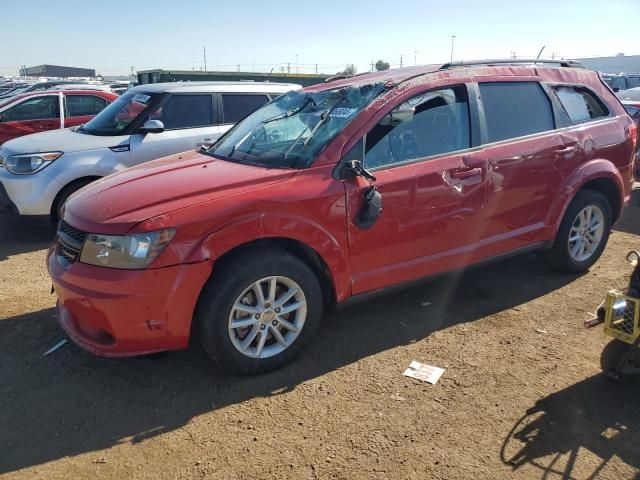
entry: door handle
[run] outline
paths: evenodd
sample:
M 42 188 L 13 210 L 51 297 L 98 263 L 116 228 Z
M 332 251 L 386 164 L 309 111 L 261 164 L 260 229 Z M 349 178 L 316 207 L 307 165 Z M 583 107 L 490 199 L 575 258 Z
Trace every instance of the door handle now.
M 570 146 L 563 148 L 558 149 L 553 152 L 554 157 L 559 157 L 567 155 L 573 153 L 577 150 L 577 148 L 574 144 L 574 146 Z
M 482 175 L 482 169 L 477 167 L 477 168 L 464 169 L 460 170 L 456 170 L 451 172 L 451 177 L 457 179 L 467 179 L 476 176 Z

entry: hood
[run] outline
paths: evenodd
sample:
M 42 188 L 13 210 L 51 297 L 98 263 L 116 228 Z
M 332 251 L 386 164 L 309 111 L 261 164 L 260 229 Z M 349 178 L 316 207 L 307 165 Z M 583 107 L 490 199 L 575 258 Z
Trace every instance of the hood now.
M 97 149 L 129 144 L 129 135 L 113 136 L 98 136 L 79 133 L 72 128 L 68 129 L 53 130 L 20 137 L 6 142 L 2 144 L 2 148 L 7 154 L 6 156 L 15 154 L 60 151 L 66 153 Z
M 76 228 L 95 233 L 123 234 L 139 222 L 186 207 L 255 189 L 286 180 L 296 174 L 295 170 L 266 168 L 239 164 L 214 158 L 197 152 L 187 152 L 152 161 L 96 181 L 71 196 L 65 204 L 64 220 Z

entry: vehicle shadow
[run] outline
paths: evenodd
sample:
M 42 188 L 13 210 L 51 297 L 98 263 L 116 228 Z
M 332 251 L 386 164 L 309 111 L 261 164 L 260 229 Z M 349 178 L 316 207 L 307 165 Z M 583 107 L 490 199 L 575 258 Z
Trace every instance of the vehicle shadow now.
M 256 397 L 267 397 L 292 390 L 301 383 L 382 351 L 424 339 L 434 332 L 457 324 L 469 322 L 524 303 L 562 287 L 577 277 L 556 274 L 533 253 L 510 260 L 433 280 L 403 291 L 351 306 L 328 315 L 314 342 L 301 358 L 281 370 L 258 377 L 233 377 L 222 372 L 196 348 L 171 354 L 159 359 L 137 359 L 107 360 L 95 357 L 69 344 L 49 356 L 43 357 L 42 353 L 64 336 L 55 323 L 53 308 L 0 320 L 0 469 L 0 473 L 13 471 L 64 457 L 106 448 L 122 442 L 135 442 L 181 428 L 196 416 Z
M 0 262 L 11 256 L 47 248 L 55 234 L 54 230 L 49 223 L 45 220 L 32 221 L 23 219 L 14 219 L 4 216 L 0 216 Z
M 531 407 L 513 427 L 502 446 L 501 458 L 504 463 L 511 466 L 514 471 L 526 465 L 532 465 L 541 470 L 540 478 L 558 477 L 565 479 L 576 478 L 572 473 L 577 462 L 579 449 L 585 449 L 598 456 L 601 462 L 587 478 L 598 478 L 614 455 L 630 466 L 640 469 L 640 422 L 638 418 L 638 406 L 640 402 L 640 383 L 614 383 L 601 375 L 597 375 L 548 396 Z
M 613 228 L 613 230 L 633 234 L 640 235 L 640 184 L 636 183 L 635 187 L 632 191 L 630 204 L 625 208 L 622 215 Z

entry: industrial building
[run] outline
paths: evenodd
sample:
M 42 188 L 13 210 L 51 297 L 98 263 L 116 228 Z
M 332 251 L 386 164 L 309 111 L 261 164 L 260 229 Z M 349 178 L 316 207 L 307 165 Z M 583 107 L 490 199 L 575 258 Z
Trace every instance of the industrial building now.
M 233 72 L 217 71 L 196 71 L 168 70 L 156 69 L 137 72 L 138 80 L 139 84 L 185 81 L 251 81 L 260 82 L 267 81 L 299 84 L 304 87 L 324 82 L 330 75 L 291 73 Z
M 44 64 L 32 67 L 22 67 L 20 70 L 20 75 L 23 76 L 50 77 L 60 77 L 64 78 L 73 77 L 96 77 L 95 69 L 79 68 Z

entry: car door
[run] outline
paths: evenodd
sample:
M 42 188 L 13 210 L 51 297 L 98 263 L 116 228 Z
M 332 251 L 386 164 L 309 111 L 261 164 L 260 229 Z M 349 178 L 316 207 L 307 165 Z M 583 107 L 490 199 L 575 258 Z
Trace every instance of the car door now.
M 478 84 L 481 101 L 481 127 L 484 148 L 488 159 L 488 196 L 486 212 L 485 241 L 492 245 L 496 253 L 513 250 L 542 240 L 545 233 L 545 222 L 554 199 L 568 173 L 566 167 L 574 164 L 578 157 L 578 147 L 571 135 L 556 132 L 554 111 L 557 107 L 538 82 L 526 81 L 486 82 Z
M 41 95 L 27 98 L 4 108 L 0 113 L 0 143 L 25 135 L 59 128 L 61 127 L 59 99 L 58 95 Z
M 482 149 L 472 147 L 470 122 L 471 118 L 466 86 L 458 86 L 425 92 L 404 102 L 382 119 L 347 156 L 358 159 L 363 155 L 365 168 L 376 177 L 371 183 L 381 195 L 383 212 L 369 230 L 358 226 L 358 219 L 369 184 L 361 176 L 345 182 L 348 211 L 348 224 L 353 293 L 359 293 L 465 265 L 473 255 L 480 237 L 486 198 L 486 161 Z
M 254 93 L 220 93 L 220 132 L 222 134 L 229 130 L 232 126 L 269 102 L 269 98 L 266 94 Z
M 161 121 L 164 126 L 164 131 L 157 133 L 136 133 L 131 136 L 130 145 L 132 164 L 134 165 L 177 153 L 198 149 L 202 146 L 213 143 L 220 135 L 220 128 L 214 124 L 214 100 L 212 94 L 208 93 L 170 94 L 157 110 L 149 115 L 148 119 Z
M 108 103 L 105 99 L 96 95 L 82 94 L 72 94 L 68 93 L 64 95 L 64 105 L 65 111 L 64 124 L 65 128 L 81 125 L 87 122 L 103 109 L 105 108 Z

